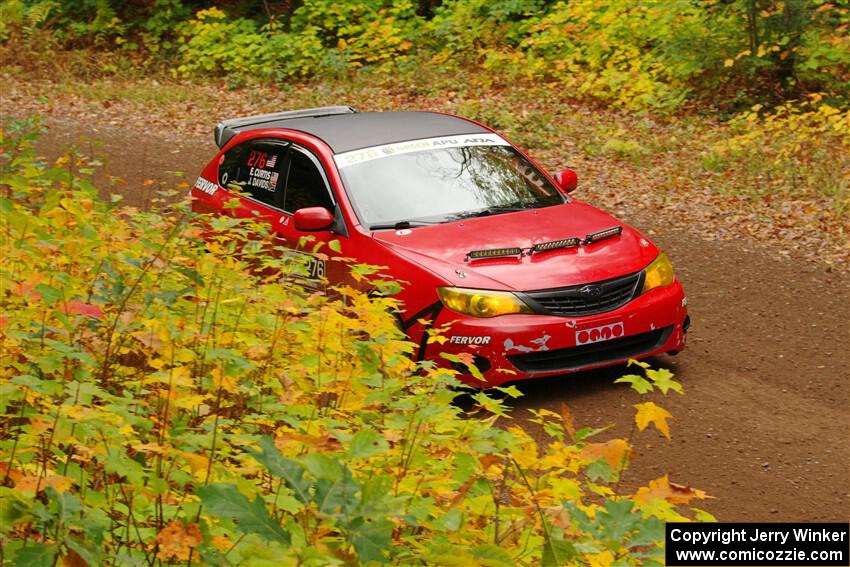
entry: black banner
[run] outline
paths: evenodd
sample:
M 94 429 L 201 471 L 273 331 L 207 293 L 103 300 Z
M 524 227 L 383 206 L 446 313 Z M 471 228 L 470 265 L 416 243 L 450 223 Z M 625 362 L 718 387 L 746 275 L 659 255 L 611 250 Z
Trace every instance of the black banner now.
M 850 566 L 850 524 L 846 523 L 674 523 L 666 523 L 666 564 L 670 566 L 812 566 Z

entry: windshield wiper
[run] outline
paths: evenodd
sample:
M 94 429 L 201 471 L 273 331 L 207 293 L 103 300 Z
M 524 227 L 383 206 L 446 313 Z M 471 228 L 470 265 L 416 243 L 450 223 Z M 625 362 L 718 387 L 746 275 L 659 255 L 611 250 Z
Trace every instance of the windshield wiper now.
M 438 224 L 443 221 L 433 221 L 411 220 L 402 220 L 394 223 L 378 224 L 372 225 L 368 228 L 372 230 L 393 229 L 397 230 L 401 229 Z
M 523 210 L 527 210 L 534 207 L 510 206 L 494 206 L 483 209 L 474 211 L 470 211 L 453 215 L 456 218 L 474 218 L 500 214 L 519 211 Z

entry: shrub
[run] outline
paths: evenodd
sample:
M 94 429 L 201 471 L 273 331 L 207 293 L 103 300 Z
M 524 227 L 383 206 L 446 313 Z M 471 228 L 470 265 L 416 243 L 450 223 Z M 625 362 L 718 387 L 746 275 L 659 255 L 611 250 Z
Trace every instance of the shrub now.
M 272 77 L 277 60 L 266 36 L 255 21 L 242 18 L 230 18 L 218 8 L 211 8 L 198 12 L 194 18 L 179 28 L 180 52 L 182 56 L 182 63 L 176 69 L 177 74 L 205 74 L 230 76 L 242 78 L 249 77 Z
M 764 113 L 761 105 L 754 106 L 749 112 L 743 113 L 730 122 L 730 135 L 714 143 L 703 155 L 703 164 L 708 170 L 725 173 L 727 180 L 720 188 L 753 197 L 780 196 L 787 199 L 820 197 L 825 196 L 831 199 L 835 212 L 840 214 L 850 210 L 850 110 L 842 111 L 825 102 L 821 95 L 814 95 L 803 101 L 782 105 Z
M 566 405 L 559 414 L 540 409 L 534 420 L 547 435 L 541 446 L 519 426 L 495 427 L 497 417 L 508 416 L 505 404 L 478 393 L 476 414 L 465 415 L 452 404 L 453 372 L 411 362 L 412 345 L 400 335 L 387 311 L 395 306 L 392 298 L 371 298 L 349 287 L 336 288 L 336 296 L 306 293 L 279 276 L 302 268 L 291 257 L 272 248 L 263 225 L 230 218 L 194 219 L 184 205 L 142 212 L 99 200 L 86 159 L 71 153 L 50 168 L 32 156 L 33 135 L 14 122 L 2 131 L 2 240 L 0 398 L 0 540 L 5 558 L 18 565 L 139 563 L 316 565 L 414 562 L 488 565 L 663 562 L 663 520 L 708 516 L 678 506 L 705 494 L 660 478 L 630 494 L 620 493 L 619 481 L 632 452 L 626 440 L 592 441 L 597 432 L 575 428 Z M 649 370 L 623 379 L 639 392 L 681 390 L 669 372 Z M 652 402 L 636 404 L 639 431 L 652 424 L 668 437 L 667 413 Z

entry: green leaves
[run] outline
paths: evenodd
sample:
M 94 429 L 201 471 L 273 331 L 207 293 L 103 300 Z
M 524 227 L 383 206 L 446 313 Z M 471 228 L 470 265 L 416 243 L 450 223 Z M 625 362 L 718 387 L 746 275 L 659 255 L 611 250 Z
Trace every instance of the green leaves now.
M 646 378 L 634 374 L 624 376 L 615 380 L 614 383 L 625 383 L 629 384 L 631 388 L 641 395 L 652 392 L 656 388 L 660 390 L 665 396 L 671 389 L 681 395 L 684 391 L 682 385 L 674 379 L 674 375 L 667 368 L 652 369 L 647 363 L 631 360 L 628 364 L 640 366 L 644 370 Z
M 11 564 L 15 567 L 53 567 L 56 556 L 59 550 L 57 545 L 48 545 L 38 542 L 29 542 L 26 547 L 21 547 L 14 553 L 14 557 Z
M 263 452 L 251 452 L 252 456 L 259 462 L 266 467 L 271 474 L 283 480 L 296 498 L 302 505 L 307 505 L 311 499 L 310 490 L 313 484 L 304 478 L 305 468 L 298 463 L 282 456 L 270 437 L 262 437 L 259 442 Z
M 290 535 L 283 529 L 275 518 L 269 516 L 263 501 L 258 497 L 250 502 L 246 496 L 242 494 L 234 484 L 215 484 L 196 489 L 196 493 L 201 499 L 202 503 L 209 513 L 235 522 L 237 531 L 247 534 L 256 534 L 265 539 L 279 542 L 285 545 L 290 543 Z
M 640 394 L 645 394 L 651 392 L 653 389 L 653 385 L 643 377 L 636 375 L 626 375 L 615 380 L 614 383 L 625 383 L 629 384 L 631 388 Z
M 348 539 L 353 546 L 361 562 L 366 563 L 372 562 L 387 563 L 394 525 L 386 519 L 367 520 L 359 516 L 347 526 L 346 530 Z
M 350 442 L 348 451 L 351 458 L 366 458 L 385 453 L 389 449 L 389 445 L 381 435 L 370 429 L 365 429 L 356 433 Z

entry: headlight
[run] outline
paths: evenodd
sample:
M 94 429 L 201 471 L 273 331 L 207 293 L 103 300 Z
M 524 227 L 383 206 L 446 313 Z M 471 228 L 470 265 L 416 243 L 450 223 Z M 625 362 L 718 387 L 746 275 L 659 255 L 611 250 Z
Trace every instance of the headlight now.
M 655 260 L 649 264 L 645 270 L 645 279 L 642 293 L 646 292 L 652 289 L 669 285 L 673 282 L 675 278 L 672 265 L 665 253 L 661 252 Z
M 533 310 L 515 295 L 509 292 L 469 289 L 449 287 L 439 287 L 438 292 L 442 303 L 451 310 L 476 317 L 485 318 L 514 313 L 533 313 Z

